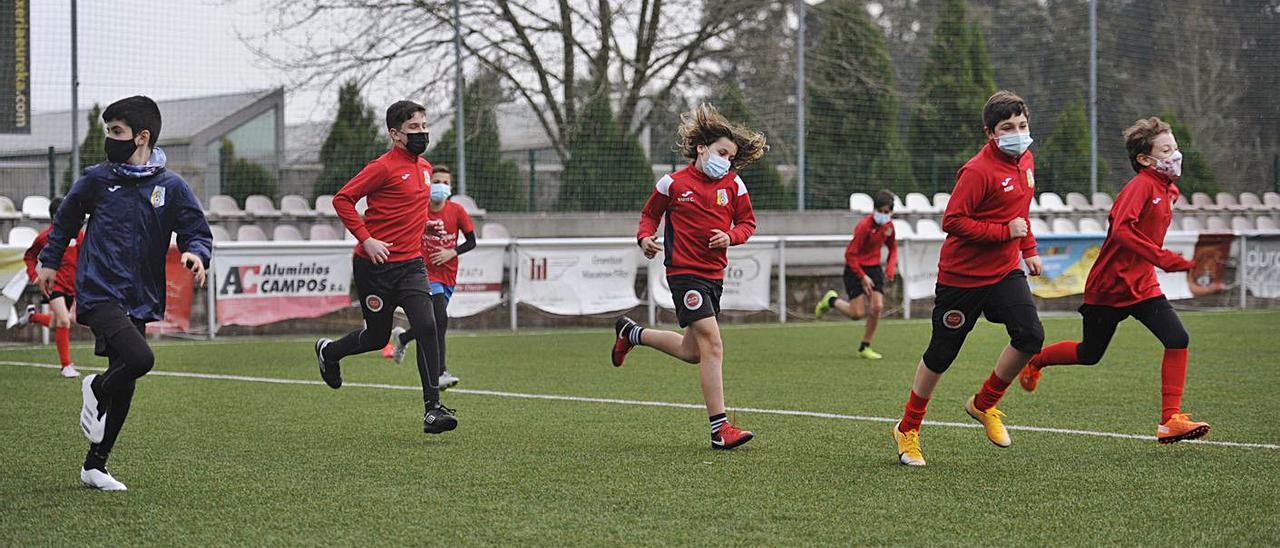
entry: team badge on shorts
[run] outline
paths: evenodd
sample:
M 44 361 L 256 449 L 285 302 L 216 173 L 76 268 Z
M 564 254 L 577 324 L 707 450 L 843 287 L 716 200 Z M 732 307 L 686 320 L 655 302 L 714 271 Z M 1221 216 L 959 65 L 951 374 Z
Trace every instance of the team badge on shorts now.
M 701 308 L 703 304 L 703 297 L 701 293 L 696 290 L 691 289 L 686 292 L 682 298 L 687 310 L 697 310 Z
M 379 312 L 382 310 L 384 303 L 383 299 L 377 295 L 368 295 L 365 299 L 365 305 L 368 310 L 372 312 Z
M 942 322 L 945 327 L 952 329 L 957 329 L 963 326 L 965 322 L 965 316 L 962 311 L 953 309 L 945 312 L 942 318 Z

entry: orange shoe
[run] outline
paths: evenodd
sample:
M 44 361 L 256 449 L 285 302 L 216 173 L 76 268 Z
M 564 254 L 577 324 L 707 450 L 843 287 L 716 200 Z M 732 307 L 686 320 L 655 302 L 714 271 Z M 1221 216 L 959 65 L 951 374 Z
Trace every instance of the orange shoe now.
M 1021 371 L 1019 375 L 1019 381 L 1022 388 L 1026 391 L 1031 392 L 1035 391 L 1042 374 L 1042 369 L 1038 367 L 1028 364 Z
M 1157 439 L 1160 444 L 1169 444 L 1181 441 L 1198 439 L 1204 436 L 1211 430 L 1208 423 L 1191 420 L 1188 414 L 1182 413 L 1176 413 L 1171 416 L 1169 420 L 1158 426 L 1157 433 Z
M 754 437 L 752 432 L 740 429 L 732 424 L 725 424 L 719 431 L 711 436 L 711 444 L 713 449 L 726 450 L 732 449 L 748 442 Z
M 393 358 L 394 348 L 393 342 L 388 342 L 386 346 L 382 349 L 381 353 L 381 357 L 389 359 Z

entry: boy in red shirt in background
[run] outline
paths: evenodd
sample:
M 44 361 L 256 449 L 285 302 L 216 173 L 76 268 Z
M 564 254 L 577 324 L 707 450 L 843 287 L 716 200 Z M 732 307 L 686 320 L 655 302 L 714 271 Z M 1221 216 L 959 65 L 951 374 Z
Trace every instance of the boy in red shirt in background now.
M 921 423 L 934 388 L 956 357 L 980 314 L 992 322 L 1004 324 L 1011 341 L 997 359 L 995 368 L 978 392 L 965 403 L 966 412 L 983 425 L 989 441 L 1002 448 L 1012 443 L 995 405 L 1026 363 L 1041 349 L 1044 333 L 1020 261 L 1034 277 L 1041 274 L 1042 266 L 1027 219 L 1034 192 L 1034 159 L 1027 149 L 1032 142 L 1029 129 L 1029 110 L 1022 98 L 1004 89 L 994 94 L 985 104 L 982 115 L 987 144 L 958 171 L 958 179 L 943 218 L 943 229 L 948 235 L 941 247 L 931 340 L 918 366 L 902 420 L 891 429 L 901 464 L 925 466 L 919 439 Z
M 621 366 L 627 353 L 636 345 L 648 346 L 689 363 L 699 365 L 701 385 L 711 429 L 712 449 L 732 449 L 751 440 L 754 434 L 728 422 L 725 412 L 722 372 L 723 346 L 717 320 L 728 246 L 744 244 L 755 231 L 754 215 L 746 185 L 734 172 L 761 158 L 768 148 L 763 135 L 744 127 L 731 125 L 714 107 L 704 104 L 681 116 L 679 152 L 691 162 L 685 168 L 660 178 L 642 213 L 636 240 L 649 259 L 662 252 L 679 326 L 686 329 L 684 333 L 644 328 L 628 317 L 619 318 L 615 326 L 616 337 L 611 356 L 614 367 Z M 665 221 L 663 244 L 656 243 L 656 234 L 660 221 Z
M 427 231 L 423 237 L 423 257 L 427 261 L 432 303 L 437 327 L 436 338 L 442 372 L 439 379 L 439 384 L 442 391 L 457 385 L 461 381 L 447 370 L 445 338 L 448 326 L 447 307 L 455 290 L 459 262 L 458 257 L 477 247 L 474 223 L 463 206 L 449 199 L 451 192 L 451 172 L 445 165 L 436 165 L 433 170 L 428 222 L 436 224 L 436 229 Z M 399 363 L 403 360 L 406 346 L 416 337 L 414 331 L 396 327 L 392 332 L 389 356 Z M 459 244 L 459 234 L 466 240 Z
M 75 299 L 75 279 L 77 262 L 78 242 L 83 239 L 83 230 L 78 237 L 68 244 L 58 267 L 53 290 L 48 297 L 42 299 L 42 303 L 48 303 L 52 314 L 38 313 L 36 305 L 29 305 L 14 327 L 21 327 L 32 323 L 55 328 L 55 342 L 61 365 L 60 373 L 63 378 L 77 378 L 79 374 L 71 360 L 70 349 L 70 334 L 71 322 L 70 311 Z M 54 228 L 52 224 L 38 234 L 34 241 L 24 254 L 28 277 L 31 282 L 35 282 L 39 254 L 47 244 L 49 232 Z M 56 213 L 62 201 L 62 197 L 56 197 L 51 200 L 49 210 L 51 219 L 56 218 Z
M 1137 174 L 1118 194 L 1109 215 L 1110 227 L 1100 253 L 1087 278 L 1083 304 L 1079 310 L 1083 318 L 1083 341 L 1062 341 L 1046 346 L 1022 371 L 1019 382 L 1026 391 L 1035 391 L 1045 366 L 1071 364 L 1094 365 L 1101 360 L 1119 323 L 1132 315 L 1157 337 L 1165 348 L 1162 360 L 1162 411 L 1156 439 L 1163 444 L 1200 438 L 1210 431 L 1208 423 L 1194 421 L 1181 411 L 1181 398 L 1185 384 L 1189 337 L 1178 316 L 1162 292 L 1154 270 L 1157 266 L 1167 272 L 1188 271 L 1195 263 L 1162 247 L 1180 191 L 1175 183 L 1181 173 L 1182 156 L 1169 125 L 1156 117 L 1137 121 L 1123 133 L 1132 167 Z
M 894 279 L 896 271 L 897 249 L 892 218 L 895 197 L 889 190 L 883 190 L 876 194 L 874 202 L 874 212 L 864 218 L 855 226 L 852 239 L 845 250 L 844 283 L 848 300 L 840 299 L 836 290 L 830 290 L 824 295 L 815 308 L 815 316 L 820 317 L 833 307 L 849 318 L 856 320 L 867 317 L 864 335 L 857 353 L 860 358 L 878 360 L 883 356 L 870 348 L 883 309 L 885 281 Z M 880 265 L 882 247 L 888 247 L 888 256 L 884 270 Z

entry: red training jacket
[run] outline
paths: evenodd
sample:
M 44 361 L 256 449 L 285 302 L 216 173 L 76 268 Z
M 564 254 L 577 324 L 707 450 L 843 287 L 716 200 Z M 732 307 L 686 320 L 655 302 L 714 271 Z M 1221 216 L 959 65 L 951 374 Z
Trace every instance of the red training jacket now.
M 346 228 L 361 242 L 372 237 L 387 243 L 389 247 L 388 262 L 402 262 L 422 256 L 422 236 L 427 217 L 430 194 L 429 188 L 432 169 L 431 164 L 419 156 L 413 155 L 401 147 L 395 147 L 371 162 L 357 174 L 334 196 L 333 205 Z M 363 197 L 367 197 L 368 208 L 362 220 L 354 205 Z M 356 244 L 355 252 L 359 257 L 369 258 L 362 245 Z
M 76 275 L 79 241 L 84 239 L 84 233 L 82 230 L 77 238 L 69 242 L 63 254 L 55 279 L 54 290 L 71 296 L 75 296 L 75 279 Z M 36 270 L 38 266 L 38 256 L 47 244 L 48 236 L 53 227 L 51 225 L 38 234 L 29 248 L 25 251 L 23 259 L 26 266 L 28 276 L 30 281 L 34 282 L 36 278 Z
M 730 245 L 744 244 L 755 232 L 755 217 L 746 186 L 733 170 L 718 180 L 712 180 L 692 164 L 684 168 L 661 178 L 643 209 L 637 234 L 637 240 L 655 235 L 661 218 L 665 221 L 664 236 L 664 263 L 668 275 L 693 275 L 712 280 L 722 280 L 728 262 L 726 250 L 709 248 L 709 241 L 715 228 L 729 234 Z
M 1099 255 L 1090 271 L 1085 287 L 1084 300 L 1086 304 L 1122 307 L 1163 295 L 1154 268 L 1158 266 L 1167 272 L 1184 271 L 1194 268 L 1194 263 L 1178 254 L 1162 247 L 1173 215 L 1172 211 L 1180 193 L 1172 179 L 1149 168 L 1144 168 L 1118 194 L 1109 215 L 1110 226 Z
M 422 253 L 428 269 L 429 281 L 441 283 L 451 287 L 456 285 L 459 260 L 457 256 L 439 266 L 431 264 L 430 255 L 441 250 L 457 248 L 459 233 L 475 233 L 474 223 L 463 207 L 449 199 L 439 212 L 428 211 L 428 215 L 431 220 L 443 221 L 443 233 L 439 234 L 428 232 L 422 235 Z
M 873 215 L 868 215 L 855 225 L 852 238 L 845 251 L 845 263 L 853 272 L 859 276 L 865 275 L 862 267 L 879 266 L 881 258 L 880 247 L 888 247 L 889 252 L 884 273 L 887 280 L 892 278 L 896 272 L 897 254 L 897 249 L 892 220 L 884 225 L 875 225 Z
M 994 284 L 1019 267 L 1020 258 L 1037 256 L 1036 241 L 1030 229 L 1029 208 L 1034 192 L 1034 159 L 1029 150 L 1016 160 L 999 150 L 993 141 L 989 142 L 959 170 L 956 183 L 943 218 L 942 228 L 948 234 L 940 250 L 938 283 L 948 286 L 970 288 Z M 1011 239 L 1007 224 L 1015 218 L 1022 218 L 1028 222 L 1028 235 L 1017 240 Z

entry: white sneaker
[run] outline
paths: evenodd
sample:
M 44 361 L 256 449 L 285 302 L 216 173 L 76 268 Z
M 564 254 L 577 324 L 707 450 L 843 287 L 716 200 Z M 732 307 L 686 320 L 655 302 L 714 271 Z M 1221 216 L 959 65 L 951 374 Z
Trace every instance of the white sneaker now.
M 16 322 L 11 328 L 18 328 L 27 326 L 30 322 L 31 315 L 35 313 L 37 309 L 35 305 L 28 305 L 23 313 L 18 318 Z
M 107 491 L 126 491 L 127 487 L 106 472 L 95 469 L 87 469 L 80 470 L 80 482 L 86 487 Z
M 82 381 L 82 396 L 83 402 L 80 417 L 80 426 L 87 439 L 92 443 L 101 443 L 105 430 L 106 414 L 98 415 L 98 400 L 92 389 L 92 381 L 99 375 L 93 374 L 85 377 Z
M 391 339 L 393 346 L 392 358 L 396 364 L 401 364 L 404 358 L 406 351 L 406 345 L 401 342 L 401 336 L 406 330 L 402 327 L 397 326 L 391 330 Z
M 75 378 L 79 376 L 78 372 L 75 368 L 74 364 L 69 364 L 61 368 L 60 373 L 63 378 Z
M 439 378 L 439 389 L 443 391 L 453 387 L 460 383 L 460 379 L 454 376 L 446 370 Z

